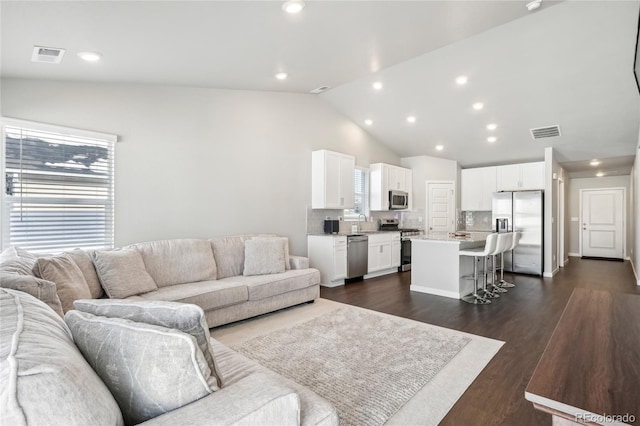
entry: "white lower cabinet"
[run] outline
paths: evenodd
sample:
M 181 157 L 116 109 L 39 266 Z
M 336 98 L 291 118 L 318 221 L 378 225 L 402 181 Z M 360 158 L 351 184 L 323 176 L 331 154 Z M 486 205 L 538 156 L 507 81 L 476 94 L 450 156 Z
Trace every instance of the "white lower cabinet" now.
M 347 237 L 336 235 L 308 235 L 308 255 L 310 267 L 318 269 L 321 275 L 321 285 L 331 287 L 344 284 L 347 272 Z
M 400 266 L 400 232 L 385 232 L 383 233 L 369 235 L 368 250 L 368 274 L 386 270 Z

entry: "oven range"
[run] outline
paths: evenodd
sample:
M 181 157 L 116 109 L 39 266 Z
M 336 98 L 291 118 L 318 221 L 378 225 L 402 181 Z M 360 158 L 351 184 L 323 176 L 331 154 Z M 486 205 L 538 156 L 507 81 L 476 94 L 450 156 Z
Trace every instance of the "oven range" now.
M 399 272 L 411 270 L 411 238 L 417 236 L 422 235 L 424 231 L 417 229 L 403 228 L 399 228 L 399 223 L 398 219 L 379 219 L 379 231 L 391 231 L 400 232 L 401 236 L 401 266 L 398 268 Z

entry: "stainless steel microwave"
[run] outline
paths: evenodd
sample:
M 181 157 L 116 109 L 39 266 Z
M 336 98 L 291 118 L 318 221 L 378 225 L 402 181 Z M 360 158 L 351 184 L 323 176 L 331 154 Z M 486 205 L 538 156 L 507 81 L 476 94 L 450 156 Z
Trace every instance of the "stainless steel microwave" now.
M 389 193 L 389 210 L 402 210 L 408 208 L 408 193 L 403 191 L 391 190 Z

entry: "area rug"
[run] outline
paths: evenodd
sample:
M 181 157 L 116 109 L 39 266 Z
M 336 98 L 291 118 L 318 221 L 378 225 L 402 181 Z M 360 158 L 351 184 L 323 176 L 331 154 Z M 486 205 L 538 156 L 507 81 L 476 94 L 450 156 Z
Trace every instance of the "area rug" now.
M 424 424 L 437 424 L 468 386 L 486 364 L 501 346 L 501 342 L 376 312 L 320 299 L 312 306 L 303 306 L 215 331 L 213 336 L 237 351 L 280 374 L 306 386 L 332 403 L 339 413 L 341 425 Z M 469 346 L 475 346 L 471 359 L 457 360 Z M 457 364 L 454 371 L 445 372 L 451 364 Z

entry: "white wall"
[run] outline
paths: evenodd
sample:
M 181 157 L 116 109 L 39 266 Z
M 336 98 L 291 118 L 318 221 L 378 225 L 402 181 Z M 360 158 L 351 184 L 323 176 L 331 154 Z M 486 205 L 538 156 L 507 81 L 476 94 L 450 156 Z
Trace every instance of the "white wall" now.
M 629 225 L 631 221 L 630 184 L 630 175 L 622 175 L 620 176 L 612 176 L 585 178 L 576 178 L 570 179 L 570 189 L 567 202 L 567 206 L 569 213 L 569 218 L 574 217 L 580 218 L 580 207 L 579 203 L 580 191 L 582 189 L 613 188 L 625 188 L 625 208 L 627 220 L 626 231 L 627 244 L 625 249 L 628 257 L 630 255 L 631 245 L 633 240 L 632 227 Z M 569 231 L 569 253 L 576 254 L 580 252 L 579 240 L 581 230 L 580 221 L 568 221 Z
M 15 79 L 2 79 L 2 112 L 3 116 L 116 134 L 122 139 L 116 148 L 116 245 L 165 238 L 193 237 L 198 238 L 253 232 L 272 232 L 290 236 L 293 254 L 306 254 L 306 207 L 310 202 L 311 151 L 324 148 L 355 155 L 357 164 L 363 167 L 375 162 L 400 163 L 400 158 L 351 121 L 314 95 L 144 85 L 80 83 Z
M 636 152 L 636 156 L 634 164 L 632 177 L 634 184 L 634 199 L 633 214 L 632 214 L 634 226 L 634 234 L 633 238 L 635 255 L 632 258 L 636 273 L 637 284 L 640 285 L 640 261 L 640 131 L 639 129 L 638 146 Z
M 458 181 L 458 166 L 456 161 L 427 156 L 416 156 L 412 157 L 406 157 L 401 159 L 401 166 L 412 169 L 413 197 L 413 202 L 412 206 L 414 210 L 420 210 L 425 211 L 426 207 L 426 181 Z

